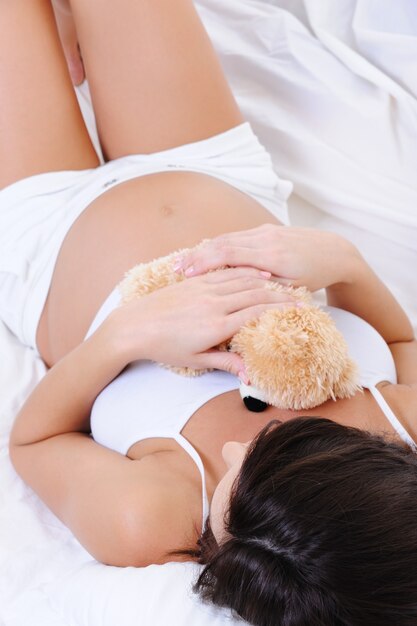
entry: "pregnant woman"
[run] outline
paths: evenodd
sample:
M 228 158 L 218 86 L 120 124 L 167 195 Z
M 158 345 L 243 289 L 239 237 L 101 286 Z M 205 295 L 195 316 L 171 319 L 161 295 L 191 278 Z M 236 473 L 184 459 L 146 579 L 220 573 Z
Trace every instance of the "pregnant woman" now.
M 107 0 L 71 1 L 106 164 L 100 166 L 76 102 L 49 0 L 0 0 L 0 317 L 21 340 L 38 352 L 50 369 L 18 414 L 9 445 L 15 469 L 96 558 L 107 564 L 140 566 L 174 559 L 199 558 L 207 564 L 197 585 L 203 596 L 231 608 L 253 624 L 401 624 L 417 623 L 417 458 L 414 453 L 417 430 L 417 351 L 411 326 L 403 310 L 350 243 L 332 234 L 280 226 L 291 185 L 275 175 L 268 155 L 242 117 L 191 0 L 122 0 L 115 5 Z M 269 278 L 326 291 L 330 310 L 359 363 L 364 390 L 348 400 L 326 402 L 312 413 L 268 409 L 262 414 L 247 413 L 237 388 L 246 375 L 239 356 L 211 349 L 268 308 L 296 305 L 294 300 L 264 288 Z M 187 280 L 120 307 L 116 285 L 130 267 L 205 239 L 213 239 L 199 253 L 177 261 Z M 197 379 L 184 379 L 156 365 L 160 363 L 212 368 L 216 370 Z

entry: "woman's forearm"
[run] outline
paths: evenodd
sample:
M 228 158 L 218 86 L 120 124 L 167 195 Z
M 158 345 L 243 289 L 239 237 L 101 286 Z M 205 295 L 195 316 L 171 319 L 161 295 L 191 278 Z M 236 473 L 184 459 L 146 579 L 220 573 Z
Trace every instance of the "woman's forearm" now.
M 407 316 L 393 296 L 367 264 L 353 244 L 339 235 L 327 231 L 265 224 L 254 229 L 224 235 L 206 242 L 179 259 L 174 271 L 184 272 L 187 277 L 201 274 L 222 266 L 250 266 L 269 272 L 282 283 L 297 286 L 305 286 L 312 292 L 326 287 L 329 304 L 349 311 L 358 315 L 375 327 L 388 343 L 413 340 L 413 331 Z
M 177 282 L 116 308 L 91 337 L 66 356 L 52 368 L 31 395 L 17 416 L 11 437 L 11 446 L 19 446 L 34 443 L 62 434 L 74 432 L 89 432 L 91 408 L 97 395 L 132 361 L 144 359 L 194 369 L 218 368 L 239 375 L 243 368 L 243 361 L 238 354 L 213 349 L 236 333 L 243 324 L 269 309 L 288 305 L 294 298 L 264 288 L 266 279 L 253 269 L 225 269 L 190 281 Z
M 88 340 L 81 344 L 53 367 L 34 390 L 18 414 L 11 435 L 10 444 L 17 446 L 39 442 L 63 433 L 76 432 L 90 432 L 90 413 L 93 402 L 102 389 L 114 379 L 126 365 L 126 360 L 119 346 L 112 326 L 113 320 L 109 318 Z
M 414 338 L 413 328 L 406 314 L 389 290 L 366 263 L 359 253 L 355 250 L 348 268 L 349 280 L 332 285 L 326 289 L 328 304 L 351 312 L 366 320 L 380 333 L 387 343 L 410 341 Z

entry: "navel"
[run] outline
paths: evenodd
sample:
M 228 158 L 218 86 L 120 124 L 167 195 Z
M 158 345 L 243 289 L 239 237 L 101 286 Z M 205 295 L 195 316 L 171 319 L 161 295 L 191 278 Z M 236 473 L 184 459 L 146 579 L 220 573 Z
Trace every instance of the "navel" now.
M 171 204 L 163 204 L 160 209 L 161 213 L 163 217 L 168 217 L 172 216 L 175 212 L 175 205 Z

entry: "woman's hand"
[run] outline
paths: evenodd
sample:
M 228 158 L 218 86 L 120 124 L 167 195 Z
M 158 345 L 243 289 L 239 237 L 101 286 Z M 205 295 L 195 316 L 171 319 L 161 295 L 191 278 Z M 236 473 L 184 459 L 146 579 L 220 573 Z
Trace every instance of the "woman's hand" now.
M 71 78 L 74 86 L 78 86 L 84 81 L 85 77 L 83 62 L 81 56 L 75 24 L 70 5 L 68 0 L 52 0 L 52 4 L 54 9 L 58 30 Z
M 352 266 L 360 255 L 353 245 L 342 237 L 332 233 L 311 229 L 289 227 L 267 224 L 250 230 L 226 234 L 209 241 L 179 261 L 175 268 L 179 272 L 183 271 L 186 276 L 196 276 L 221 266 L 248 266 L 271 272 L 273 278 L 284 284 L 290 284 L 294 286 L 305 286 L 312 291 L 349 281 Z
M 243 361 L 237 354 L 213 349 L 217 345 L 230 338 L 248 321 L 258 317 L 266 310 L 295 304 L 294 298 L 265 288 L 270 275 L 251 268 L 234 268 L 210 273 L 168 286 L 120 307 L 113 312 L 118 346 L 122 349 L 126 363 L 138 359 L 147 359 L 179 367 L 189 367 L 197 369 L 211 368 L 222 369 L 241 376 L 245 380 Z

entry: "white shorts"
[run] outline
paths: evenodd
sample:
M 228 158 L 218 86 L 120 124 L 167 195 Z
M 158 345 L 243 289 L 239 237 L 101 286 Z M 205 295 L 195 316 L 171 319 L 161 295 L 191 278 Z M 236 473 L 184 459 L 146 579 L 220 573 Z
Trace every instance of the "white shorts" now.
M 87 206 L 111 187 L 131 179 L 157 172 L 179 170 L 200 172 L 220 179 L 251 196 L 283 222 L 288 222 L 286 201 L 292 190 L 292 184 L 279 178 L 274 171 L 271 158 L 252 131 L 249 123 L 244 123 L 214 137 L 153 154 L 126 156 L 90 170 L 53 172 L 38 175 L 21 180 L 0 191 L 0 318 L 24 344 L 36 350 L 36 334 L 39 321 L 49 290 L 56 261 L 63 241 L 74 222 Z

